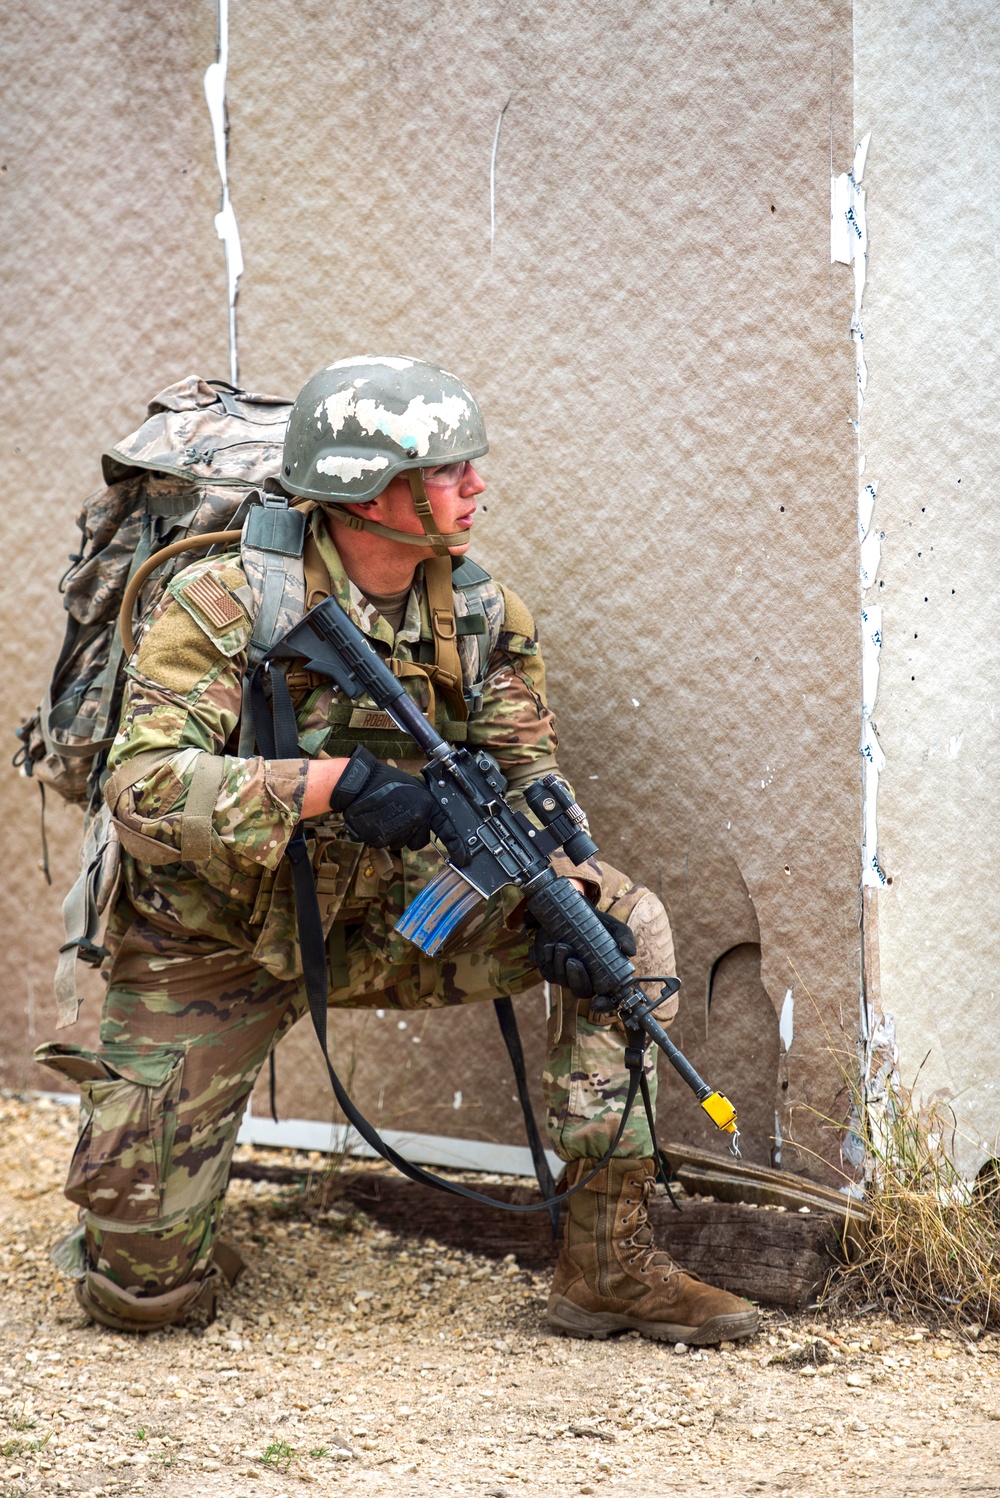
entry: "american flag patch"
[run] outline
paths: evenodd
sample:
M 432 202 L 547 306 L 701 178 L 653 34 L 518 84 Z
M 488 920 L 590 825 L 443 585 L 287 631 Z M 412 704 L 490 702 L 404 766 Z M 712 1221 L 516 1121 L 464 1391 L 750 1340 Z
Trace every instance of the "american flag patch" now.
M 239 621 L 244 615 L 244 610 L 213 574 L 203 574 L 185 585 L 181 591 L 185 601 L 194 606 L 208 622 L 221 629 L 225 629 Z

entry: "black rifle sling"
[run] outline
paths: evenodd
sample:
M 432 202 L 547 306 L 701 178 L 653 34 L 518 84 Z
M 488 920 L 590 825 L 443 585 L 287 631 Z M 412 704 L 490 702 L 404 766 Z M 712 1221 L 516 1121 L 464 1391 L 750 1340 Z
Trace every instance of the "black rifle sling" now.
M 657 1174 L 664 1187 L 674 1209 L 678 1211 L 682 1210 L 672 1188 L 666 1166 L 665 1159 L 660 1151 L 657 1143 L 652 1103 L 648 1082 L 644 1070 L 640 1082 L 642 1098 L 650 1136 L 653 1158 L 657 1167 Z
M 522 1111 L 527 1139 L 538 1184 L 543 1198 L 551 1199 L 555 1191 L 555 1185 L 547 1160 L 535 1117 L 528 1089 L 523 1049 L 513 1004 L 509 995 L 494 999 L 494 1009 L 513 1069 L 518 1096 Z M 558 1234 L 559 1208 L 552 1206 L 550 1212 L 553 1238 Z
M 276 1053 L 273 1046 L 268 1056 L 269 1066 L 269 1101 L 271 1117 L 274 1123 L 278 1124 L 279 1120 L 276 1101 L 276 1089 L 277 1085 L 276 1070 Z
M 385 1141 L 354 1104 L 334 1068 L 328 1051 L 327 1030 L 328 970 L 326 946 L 316 888 L 302 824 L 300 823 L 285 849 L 291 865 L 304 984 L 313 1024 L 336 1101 L 349 1123 L 374 1152 L 412 1181 L 494 1208 L 518 1212 L 549 1211 L 586 1186 L 609 1164 L 621 1140 L 644 1077 L 645 1035 L 625 1048 L 625 1063 L 630 1075 L 623 1115 L 612 1143 L 592 1171 L 562 1195 L 527 1204 L 504 1202 L 433 1174 L 403 1157 Z M 301 758 L 295 713 L 282 667 L 270 661 L 257 668 L 251 682 L 251 708 L 257 741 L 266 758 Z M 270 681 L 273 718 L 269 718 L 263 681 L 265 672 Z

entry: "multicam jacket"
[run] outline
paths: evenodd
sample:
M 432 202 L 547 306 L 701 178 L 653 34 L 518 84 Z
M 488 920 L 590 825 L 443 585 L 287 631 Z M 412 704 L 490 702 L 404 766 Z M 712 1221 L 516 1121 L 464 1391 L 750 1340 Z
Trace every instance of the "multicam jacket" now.
M 170 933 L 244 949 L 277 978 L 300 972 L 290 868 L 282 856 L 300 818 L 310 758 L 348 753 L 361 741 L 382 758 L 404 765 L 417 748 L 369 705 L 348 702 L 331 681 L 292 670 L 288 677 L 299 730 L 300 760 L 274 760 L 238 754 L 239 730 L 253 621 L 251 591 L 237 552 L 197 562 L 175 577 L 149 620 L 130 666 L 120 727 L 108 764 L 120 781 L 147 763 L 150 767 L 115 796 L 112 811 L 127 849 L 122 861 L 123 890 L 109 928 L 109 946 L 133 909 Z M 446 735 L 487 749 L 497 760 L 514 794 L 555 767 L 556 732 L 545 698 L 544 668 L 531 615 L 517 597 L 476 568 L 479 583 L 455 598 L 457 612 L 473 616 L 473 627 L 460 635 L 463 676 L 476 689 L 467 723 L 455 724 L 439 701 L 435 716 Z M 431 632 L 422 569 L 417 570 L 402 627 L 396 635 L 349 578 L 318 514 L 310 531 L 329 578 L 329 591 L 385 656 L 398 662 L 406 688 L 426 713 L 434 710 L 427 677 L 407 674 L 406 665 L 424 658 Z M 331 812 L 306 824 L 326 927 L 377 900 L 389 857 L 362 859 L 363 846 L 344 836 L 343 818 Z M 193 861 L 184 828 L 192 799 L 204 799 L 204 770 L 210 763 L 213 794 L 203 812 L 203 840 Z M 403 880 L 415 893 L 427 879 L 428 856 L 402 852 Z

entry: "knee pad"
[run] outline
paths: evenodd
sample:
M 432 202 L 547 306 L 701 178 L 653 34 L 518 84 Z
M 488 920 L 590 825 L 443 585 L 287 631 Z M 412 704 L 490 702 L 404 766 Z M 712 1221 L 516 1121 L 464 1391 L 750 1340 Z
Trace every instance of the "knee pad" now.
M 601 908 L 628 925 L 636 941 L 636 955 L 631 959 L 639 976 L 675 976 L 676 962 L 670 925 L 665 907 L 656 894 L 642 886 L 633 886 L 606 905 L 602 899 Z M 676 994 L 657 1009 L 656 1016 L 661 1024 L 669 1024 L 677 1014 L 679 1000 Z M 658 991 L 651 985 L 648 990 L 651 998 Z
M 653 891 L 635 882 L 625 873 L 600 859 L 591 859 L 586 866 L 576 869 L 559 867 L 558 872 L 577 877 L 598 873 L 600 887 L 597 905 L 599 910 L 627 924 L 636 941 L 637 951 L 632 961 L 639 975 L 676 975 L 676 963 L 669 919 L 663 903 Z M 676 1012 L 677 1004 L 675 999 L 658 1010 L 658 1017 L 665 1021 L 671 1019 Z M 554 867 L 559 860 L 553 859 Z
M 204 1278 L 155 1295 L 137 1295 L 124 1289 L 96 1271 L 88 1268 L 83 1279 L 76 1282 L 76 1295 L 81 1306 L 90 1317 L 101 1324 L 120 1331 L 153 1331 L 172 1323 L 197 1306 L 203 1306 L 214 1316 L 218 1286 L 219 1273 L 212 1268 Z
M 118 1331 L 154 1331 L 179 1320 L 191 1311 L 200 1310 L 206 1313 L 210 1321 L 214 1319 L 221 1291 L 234 1284 L 246 1265 L 240 1254 L 229 1245 L 219 1242 L 214 1246 L 212 1262 L 205 1274 L 184 1284 L 156 1294 L 137 1294 L 122 1287 L 89 1266 L 75 1288 L 79 1304 L 93 1320 Z

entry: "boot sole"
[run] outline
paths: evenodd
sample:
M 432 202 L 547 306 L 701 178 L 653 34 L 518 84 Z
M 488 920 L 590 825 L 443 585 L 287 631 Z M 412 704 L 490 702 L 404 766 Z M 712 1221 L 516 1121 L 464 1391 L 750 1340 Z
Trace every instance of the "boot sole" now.
M 739 1314 L 715 1317 L 699 1326 L 688 1326 L 666 1322 L 651 1321 L 616 1313 L 587 1311 L 563 1296 L 550 1298 L 545 1318 L 552 1328 L 570 1336 L 602 1340 L 619 1332 L 636 1331 L 650 1339 L 696 1346 L 715 1345 L 724 1341 L 736 1341 L 753 1335 L 758 1330 L 759 1318 L 753 1307 Z

